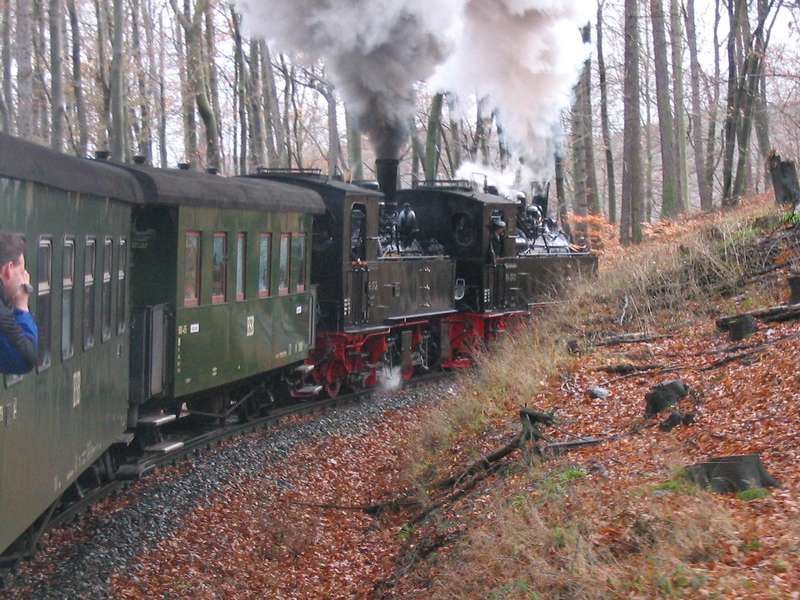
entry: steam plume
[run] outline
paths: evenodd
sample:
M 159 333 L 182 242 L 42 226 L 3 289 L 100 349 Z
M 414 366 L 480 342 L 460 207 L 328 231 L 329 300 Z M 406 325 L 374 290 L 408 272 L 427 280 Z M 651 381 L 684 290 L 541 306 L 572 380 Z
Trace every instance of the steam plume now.
M 452 92 L 463 99 L 477 92 L 478 97 L 488 97 L 488 104 L 496 109 L 509 143 L 516 152 L 524 156 L 531 168 L 545 158 L 548 165 L 551 161 L 554 137 L 558 138 L 557 126 L 561 110 L 569 105 L 573 87 L 589 50 L 581 44 L 578 29 L 592 17 L 593 3 L 586 0 L 467 0 L 459 25 L 456 44 L 446 63 L 442 65 L 431 83 L 434 87 Z
M 586 52 L 580 42 L 578 27 L 591 18 L 592 3 L 585 0 L 235 0 L 244 13 L 244 25 L 252 33 L 274 42 L 279 50 L 293 54 L 308 63 L 323 58 L 333 82 L 358 117 L 361 129 L 369 135 L 379 157 L 396 158 L 406 139 L 406 125 L 413 114 L 413 84 L 425 80 L 436 90 L 451 92 L 465 100 L 476 92 L 480 98 L 487 97 L 517 151 L 529 158 L 544 155 L 544 140 L 550 138 L 561 109 L 569 104 L 571 90 Z
M 379 157 L 397 158 L 404 142 L 407 125 L 414 111 L 413 84 L 431 77 L 437 65 L 445 60 L 449 37 L 442 34 L 443 24 L 452 23 L 452 14 L 459 11 L 462 0 L 236 0 L 244 15 L 243 24 L 251 32 L 275 42 L 280 50 L 297 55 L 310 62 L 323 58 L 334 84 L 358 117 L 361 129 L 368 134 Z

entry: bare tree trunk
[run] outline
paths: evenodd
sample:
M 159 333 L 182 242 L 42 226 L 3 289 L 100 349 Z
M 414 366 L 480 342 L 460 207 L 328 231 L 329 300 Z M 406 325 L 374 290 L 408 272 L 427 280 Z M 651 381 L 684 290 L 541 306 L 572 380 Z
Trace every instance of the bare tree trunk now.
M 443 93 L 438 93 L 433 96 L 431 103 L 427 127 L 425 153 L 425 159 L 423 164 L 426 180 L 433 180 L 437 179 L 438 170 L 441 151 L 441 123 L 443 100 Z
M 97 58 L 96 81 L 101 93 L 101 104 L 97 107 L 98 121 L 96 136 L 96 145 L 98 149 L 109 150 L 110 114 L 110 89 L 108 81 L 108 70 L 107 45 L 109 36 L 108 31 L 108 0 L 94 0 L 95 13 L 97 24 Z
M 114 17 L 113 22 L 113 54 L 110 80 L 112 129 L 111 140 L 111 155 L 114 160 L 125 161 L 125 130 L 124 113 L 125 109 L 124 96 L 122 66 L 123 54 L 124 0 L 113 0 Z
M 593 114 L 591 100 L 591 60 L 590 55 L 585 61 L 580 85 L 583 89 L 581 94 L 582 106 L 579 112 L 582 120 L 581 127 L 584 139 L 586 190 L 587 197 L 586 202 L 587 208 L 591 214 L 602 214 L 594 158 L 593 129 Z M 582 30 L 582 40 L 585 46 L 591 44 L 591 24 L 587 23 Z
M 159 46 L 158 88 L 159 122 L 158 128 L 159 132 L 159 144 L 160 164 L 161 168 L 167 168 L 168 162 L 166 131 L 167 120 L 166 109 L 165 82 L 165 44 L 162 42 Z M 159 12 L 159 37 L 163 42 L 164 36 L 163 15 Z
M 338 122 L 338 114 L 337 116 L 338 107 L 335 93 L 332 87 L 329 87 L 323 94 L 328 106 L 327 116 L 328 120 L 328 172 L 330 176 L 337 176 L 337 169 L 341 156 Z
M 686 138 L 686 123 L 684 113 L 683 41 L 682 22 L 679 4 L 679 0 L 670 0 L 670 35 L 672 58 L 673 99 L 674 107 L 675 145 L 677 164 L 677 174 L 680 193 L 680 209 L 685 212 L 689 207 L 687 165 Z
M 50 139 L 52 148 L 57 151 L 61 151 L 63 147 L 64 133 L 63 129 L 64 117 L 64 100 L 62 66 L 62 0 L 49 0 L 49 9 L 50 61 L 52 118 L 51 135 Z
M 260 98 L 260 87 L 258 79 L 259 73 L 259 56 L 258 43 L 254 40 L 250 40 L 250 49 L 249 68 L 246 64 L 246 86 L 248 102 L 248 121 L 250 128 L 250 168 L 256 168 L 265 164 L 264 153 L 263 120 Z
M 576 100 L 573 107 L 571 119 L 572 125 L 572 164 L 573 198 L 573 212 L 580 217 L 584 217 L 588 214 L 586 181 L 586 171 L 585 167 L 586 153 L 585 146 L 586 140 L 583 134 L 583 119 L 580 113 L 582 103 L 580 91 L 576 96 Z M 587 225 L 584 220 L 580 220 L 576 227 L 576 233 L 580 236 L 579 243 L 585 243 L 587 239 Z M 579 82 L 578 89 L 583 88 Z
M 216 62 L 217 51 L 216 48 L 216 28 L 214 16 L 215 12 L 215 0 L 209 0 L 209 5 L 205 12 L 205 28 L 204 32 L 205 40 L 205 59 L 204 63 L 208 65 L 207 80 L 207 93 L 210 100 L 211 109 L 217 128 L 217 146 L 219 169 L 224 161 L 224 137 L 220 125 L 222 116 L 220 107 L 219 94 L 218 72 Z
M 568 217 L 568 209 L 564 181 L 563 159 L 560 155 L 556 154 L 554 158 L 555 163 L 554 168 L 556 185 L 557 211 L 558 219 L 564 232 L 568 235 L 571 240 L 572 234 Z
M 714 52 L 714 70 L 713 89 L 711 105 L 709 113 L 709 119 L 707 141 L 708 144 L 705 162 L 704 175 L 710 199 L 707 210 L 713 209 L 714 182 L 716 159 L 716 130 L 720 91 L 720 59 L 718 31 L 721 18 L 720 9 L 720 0 L 715 0 L 715 18 L 713 38 Z
M 656 83 L 656 97 L 658 110 L 663 173 L 662 182 L 662 204 L 661 215 L 665 218 L 672 218 L 678 214 L 682 205 L 680 194 L 680 184 L 678 172 L 678 158 L 674 143 L 675 139 L 672 110 L 670 105 L 669 72 L 667 62 L 667 47 L 662 0 L 650 0 L 653 35 Z
M 348 160 L 352 178 L 356 180 L 361 180 L 364 178 L 361 133 L 358 124 L 357 118 L 345 105 L 345 115 L 347 134 Z
M 647 21 L 647 15 L 642 13 L 641 23 L 645 33 L 645 45 L 639 44 L 642 49 L 640 56 L 640 62 L 643 66 L 644 82 L 643 98 L 645 103 L 645 137 L 646 153 L 645 176 L 645 195 L 643 211 L 643 222 L 651 223 L 654 211 L 653 196 L 653 160 L 654 156 L 652 138 L 652 99 L 650 69 L 651 59 L 650 50 L 651 46 L 650 37 L 650 27 Z M 644 3 L 643 8 L 646 13 L 648 9 L 648 4 Z
M 692 109 L 691 117 L 694 161 L 698 184 L 698 188 L 702 210 L 707 211 L 711 209 L 712 196 L 704 170 L 704 151 L 701 96 L 700 95 L 700 66 L 698 56 L 695 15 L 695 0 L 687 0 L 685 18 L 688 43 L 690 54 Z
M 264 123 L 264 133 L 268 163 L 272 166 L 280 166 L 278 151 L 280 144 L 275 133 L 275 123 L 281 124 L 277 103 L 277 94 L 273 95 L 275 87 L 274 74 L 271 61 L 269 48 L 265 41 L 259 40 L 260 66 L 261 94 L 263 103 Z M 277 122 L 273 117 L 278 113 Z
M 141 12 L 140 7 L 140 0 L 131 0 L 131 34 L 132 50 L 137 73 L 136 72 L 141 127 L 139 132 L 138 145 L 138 152 L 145 157 L 146 164 L 152 164 L 152 138 L 150 108 L 150 96 L 146 78 L 147 72 L 144 67 L 142 52 L 139 21 Z
M 276 85 L 274 68 L 272 63 L 271 52 L 268 44 L 264 42 L 261 49 L 262 59 L 262 83 L 264 90 L 265 116 L 269 122 L 272 132 L 276 155 L 275 166 L 284 167 L 288 165 L 285 139 L 286 133 L 283 126 Z
M 639 65 L 638 8 L 636 0 L 625 0 L 625 41 L 624 126 L 622 204 L 623 208 L 620 224 L 620 239 L 623 244 L 642 242 L 640 210 L 642 195 L 641 130 L 639 75 Z
M 239 17 L 233 5 L 230 6 L 232 32 L 234 40 L 236 77 L 236 92 L 240 131 L 239 150 L 238 156 L 239 160 L 238 166 L 238 173 L 242 175 L 247 173 L 247 149 L 248 130 L 246 100 L 246 80 L 244 52 L 240 26 Z
M 33 116 L 33 137 L 43 142 L 49 141 L 50 125 L 46 84 L 44 74 L 46 49 L 47 45 L 45 20 L 43 0 L 33 0 L 34 34 Z
M 16 9 L 16 50 L 17 80 L 17 134 L 24 139 L 31 139 L 33 132 L 33 84 L 32 47 L 33 43 L 32 32 L 32 23 L 33 17 L 31 0 L 17 0 Z
M 2 50 L 3 76 L 3 84 L 2 91 L 5 108 L 3 127 L 3 131 L 12 135 L 15 130 L 15 117 L 14 102 L 12 90 L 12 71 L 11 48 L 11 0 L 5 0 L 3 4 Z
M 770 176 L 767 161 L 771 147 L 769 128 L 769 122 L 767 108 L 767 102 L 765 68 L 765 61 L 763 57 L 761 58 L 758 79 L 758 91 L 755 100 L 755 106 L 754 115 L 758 145 L 761 162 L 761 166 L 760 175 L 763 175 L 765 190 L 769 183 Z M 768 8 L 767 0 L 758 0 L 758 7 L 759 21 L 766 13 Z M 765 49 L 765 42 L 762 30 L 759 34 L 757 41 L 758 45 Z
M 286 161 L 286 166 L 291 167 L 292 161 L 292 142 L 291 129 L 289 119 L 290 105 L 293 93 L 290 89 L 292 80 L 289 69 L 283 54 L 280 57 L 281 72 L 285 81 L 283 97 L 283 127 L 285 134 Z M 297 166 L 300 166 L 298 162 Z
M 608 221 L 613 224 L 617 222 L 616 192 L 614 166 L 609 123 L 607 89 L 606 72 L 603 48 L 603 7 L 606 0 L 598 0 L 597 21 L 597 58 L 601 100 L 601 123 L 606 165 L 606 175 L 608 192 Z
M 723 187 L 722 206 L 729 206 L 733 204 L 732 192 L 733 178 L 733 165 L 735 146 L 735 137 L 738 124 L 736 102 L 737 74 L 736 47 L 736 36 L 732 33 L 739 30 L 739 14 L 743 4 L 742 0 L 729 0 L 727 4 L 730 29 L 727 46 L 728 66 L 729 71 L 727 97 L 727 110 L 725 122 L 725 139 L 723 166 Z
M 220 169 L 220 137 L 218 123 L 207 92 L 207 85 L 206 74 L 201 59 L 202 35 L 201 29 L 204 17 L 209 5 L 209 0 L 198 0 L 192 14 L 189 5 L 189 0 L 185 0 L 183 12 L 180 10 L 175 0 L 169 0 L 177 19 L 183 29 L 186 41 L 186 63 L 190 94 L 197 106 L 197 110 L 204 124 L 206 141 L 206 157 L 208 166 Z M 208 57 L 209 61 L 213 61 L 213 57 Z
M 80 28 L 75 0 L 67 0 L 67 7 L 69 15 L 71 35 L 72 79 L 79 133 L 78 156 L 86 156 L 88 151 L 88 125 L 84 95 L 81 62 L 81 39 Z

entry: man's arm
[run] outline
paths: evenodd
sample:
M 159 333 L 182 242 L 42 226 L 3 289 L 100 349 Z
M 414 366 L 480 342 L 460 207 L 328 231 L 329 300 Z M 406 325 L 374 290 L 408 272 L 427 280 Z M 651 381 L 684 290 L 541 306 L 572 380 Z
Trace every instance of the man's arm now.
M 37 362 L 38 331 L 33 319 L 29 312 L 18 309 L 10 309 L 0 304 L 0 371 L 7 374 L 23 374 L 33 369 Z

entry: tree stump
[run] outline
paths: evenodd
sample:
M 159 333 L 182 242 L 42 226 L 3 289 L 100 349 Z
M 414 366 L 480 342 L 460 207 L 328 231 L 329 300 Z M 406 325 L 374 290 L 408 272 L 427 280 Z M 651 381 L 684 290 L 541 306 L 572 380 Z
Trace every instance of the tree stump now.
M 677 404 L 679 400 L 687 395 L 689 388 L 683 381 L 677 380 L 670 380 L 654 386 L 645 396 L 646 403 L 645 418 L 650 418 L 655 416 L 661 412 Z
M 800 304 L 800 274 L 796 274 L 788 277 L 787 280 L 790 290 L 790 295 L 789 304 Z
M 775 487 L 780 487 L 779 483 L 766 471 L 758 454 L 720 457 L 714 458 L 707 462 L 695 464 L 686 468 L 687 474 L 692 481 L 702 488 L 709 488 L 718 493 L 725 493 L 736 492 L 752 488 Z
M 732 341 L 740 341 L 752 334 L 757 330 L 756 320 L 750 315 L 743 315 L 735 318 L 728 324 L 729 339 Z
M 769 168 L 775 195 L 776 203 L 780 205 L 796 205 L 800 199 L 800 184 L 798 184 L 798 179 L 796 167 L 794 161 L 783 161 L 780 156 L 772 152 L 769 158 Z

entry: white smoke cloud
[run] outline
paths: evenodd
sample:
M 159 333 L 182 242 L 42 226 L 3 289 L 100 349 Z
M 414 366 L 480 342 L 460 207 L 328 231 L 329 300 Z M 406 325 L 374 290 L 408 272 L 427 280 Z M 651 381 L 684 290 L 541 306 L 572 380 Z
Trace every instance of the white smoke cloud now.
M 370 138 L 379 157 L 396 157 L 406 140 L 406 126 L 413 113 L 413 85 L 424 80 L 433 88 L 467 98 L 476 92 L 481 97 L 488 97 L 489 107 L 498 109 L 498 116 L 516 150 L 525 156 L 544 156 L 544 143 L 558 119 L 560 110 L 569 104 L 571 90 L 586 52 L 580 41 L 578 28 L 591 18 L 592 4 L 589 0 L 237 0 L 247 31 L 272 41 L 278 49 L 310 63 L 323 58 L 334 84 L 358 117 L 361 128 Z
M 568 106 L 582 65 L 590 49 L 581 43 L 579 28 L 591 19 L 594 8 L 589 0 L 468 0 L 465 5 L 456 30 L 456 43 L 446 62 L 440 66 L 430 84 L 434 88 L 449 91 L 464 99 L 473 94 L 487 98 L 487 104 L 499 111 L 497 116 L 511 146 L 535 170 L 543 159 L 551 163 L 554 138 L 559 138 L 557 127 L 561 110 Z

